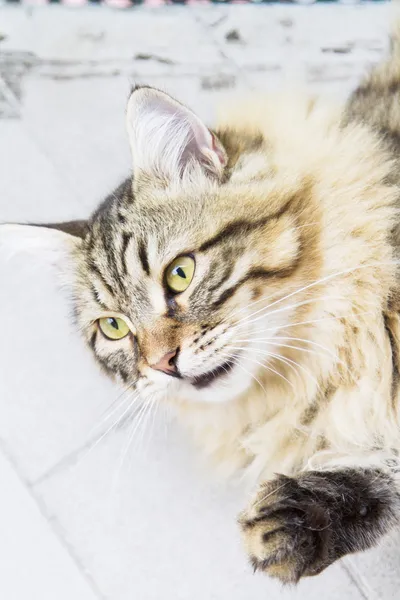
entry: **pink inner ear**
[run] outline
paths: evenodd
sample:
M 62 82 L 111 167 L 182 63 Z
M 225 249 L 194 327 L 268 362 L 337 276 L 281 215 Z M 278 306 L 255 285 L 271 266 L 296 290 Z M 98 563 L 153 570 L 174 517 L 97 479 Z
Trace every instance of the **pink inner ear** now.
M 221 164 L 225 167 L 227 160 L 226 156 L 221 149 L 218 143 L 215 135 L 211 132 L 210 131 L 212 138 L 212 150 L 216 153 Z
M 190 168 L 196 164 L 200 164 L 208 176 L 215 176 L 219 177 L 227 161 L 224 150 L 218 139 L 192 111 L 174 100 L 162 92 L 146 88 L 140 89 L 132 94 L 128 107 L 129 128 L 134 159 L 135 169 L 149 172 L 156 171 L 168 179 L 179 178 L 185 171 L 186 167 Z

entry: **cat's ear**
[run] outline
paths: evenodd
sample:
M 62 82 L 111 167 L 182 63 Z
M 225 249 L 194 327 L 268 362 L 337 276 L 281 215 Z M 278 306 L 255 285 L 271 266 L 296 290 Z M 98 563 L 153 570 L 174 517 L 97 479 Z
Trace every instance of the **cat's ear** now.
M 195 170 L 217 180 L 221 179 L 227 162 L 227 155 L 221 143 L 217 138 L 192 111 L 161 91 L 148 87 L 139 87 L 134 89 L 128 101 L 127 114 L 127 125 L 133 159 L 134 178 L 138 178 L 142 175 L 158 178 L 167 182 L 172 182 Z
M 25 253 L 32 255 L 41 255 L 47 260 L 54 262 L 58 262 L 61 258 L 66 257 L 81 244 L 82 239 L 85 235 L 87 226 L 85 221 L 70 221 L 72 222 L 37 225 L 5 224 L 0 224 L 0 258 L 9 258 L 16 254 Z

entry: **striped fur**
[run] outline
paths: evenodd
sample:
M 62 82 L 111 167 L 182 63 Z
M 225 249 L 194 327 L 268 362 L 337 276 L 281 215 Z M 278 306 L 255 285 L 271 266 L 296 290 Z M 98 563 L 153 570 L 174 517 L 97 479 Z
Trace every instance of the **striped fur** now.
M 217 129 L 211 133 L 190 111 L 156 89 L 133 90 L 128 109 L 128 126 L 134 160 L 134 175 L 108 197 L 74 239 L 70 223 L 66 229 L 74 267 L 74 296 L 77 321 L 101 367 L 138 391 L 145 400 L 172 404 L 194 438 L 228 474 L 244 471 L 251 483 L 264 482 L 240 522 L 252 564 L 288 583 L 318 572 L 342 555 L 371 546 L 399 522 L 399 474 L 400 317 L 398 264 L 399 234 L 400 54 L 395 37 L 391 56 L 362 83 L 345 107 L 330 106 L 316 98 L 283 96 L 254 97 L 235 107 L 226 107 Z M 193 281 L 184 293 L 171 295 L 165 284 L 165 270 L 177 256 L 188 253 L 197 261 Z M 98 318 L 110 315 L 124 317 L 132 333 L 120 341 L 109 341 L 99 331 Z M 153 368 L 164 354 L 177 350 L 174 378 Z

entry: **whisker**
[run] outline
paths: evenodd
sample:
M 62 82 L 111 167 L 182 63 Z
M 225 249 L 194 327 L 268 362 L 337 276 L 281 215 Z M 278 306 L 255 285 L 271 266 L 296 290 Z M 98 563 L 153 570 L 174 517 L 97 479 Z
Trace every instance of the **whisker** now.
M 314 298 L 304 300 L 297 303 L 288 305 L 281 308 L 266 312 L 269 308 L 276 303 L 273 303 L 256 311 L 248 316 L 244 317 L 235 323 L 234 328 L 239 327 L 242 323 L 246 322 L 246 325 L 250 323 L 256 322 L 260 319 L 274 314 L 278 314 L 282 312 L 300 307 L 304 305 L 311 304 L 318 301 L 325 300 L 339 299 L 340 300 L 346 300 L 346 298 L 342 296 L 325 295 Z M 262 313 L 258 318 L 252 318 L 261 313 Z
M 139 394 L 135 394 L 131 400 L 128 406 L 118 418 L 115 422 L 113 422 L 111 426 L 98 438 L 94 442 L 83 455 L 78 462 L 76 466 L 78 466 L 85 459 L 89 456 L 89 455 L 101 442 L 112 430 L 116 428 L 123 418 L 133 406 L 137 399 Z
M 144 401 L 135 419 L 132 424 L 131 429 L 127 437 L 127 441 L 120 456 L 118 464 L 111 488 L 111 493 L 113 494 L 116 488 L 118 480 L 124 461 L 139 425 L 148 406 Z
M 262 355 L 270 357 L 279 360 L 291 368 L 295 372 L 298 377 L 299 373 L 296 371 L 295 366 L 296 366 L 308 375 L 313 382 L 318 388 L 320 387 L 317 381 L 313 376 L 308 369 L 307 369 L 302 365 L 293 360 L 265 350 L 252 349 L 250 350 Z M 245 350 L 245 348 L 234 347 L 230 347 L 237 350 Z M 285 380 L 293 386 L 292 382 L 291 382 L 285 378 Z
M 326 295 L 302 301 L 298 303 L 287 306 L 273 311 L 263 312 L 264 310 L 266 311 L 268 307 L 261 309 L 250 315 L 242 319 L 234 325 L 232 327 L 233 330 L 239 329 L 244 326 L 254 323 L 271 315 L 280 313 L 288 310 L 293 309 L 322 300 L 332 300 L 334 299 L 345 300 L 347 299 L 342 296 Z M 367 301 L 364 301 L 364 304 L 371 304 L 375 307 L 375 303 Z M 352 305 L 357 307 L 354 302 L 348 300 L 346 301 Z M 256 314 L 260 314 L 257 318 L 253 318 Z
M 288 299 L 302 292 L 340 276 L 362 269 L 375 267 L 384 265 L 399 264 L 399 260 L 394 260 L 392 261 L 377 261 L 363 265 L 358 265 L 354 267 L 342 270 L 323 277 L 308 284 L 288 294 L 281 298 L 276 300 L 260 310 L 267 309 Z M 274 296 L 272 295 L 264 297 L 243 308 L 236 310 L 227 317 L 231 318 L 236 314 L 245 310 L 248 310 L 249 307 L 268 300 Z M 254 313 L 250 316 L 254 316 L 258 313 Z
M 353 379 L 355 381 L 354 375 L 351 372 L 347 364 L 336 354 L 326 347 L 318 343 L 308 340 L 301 338 L 276 336 L 276 337 L 265 338 L 241 339 L 235 341 L 240 342 L 264 342 L 269 343 L 274 346 L 283 347 L 317 355 L 318 356 L 324 356 L 315 350 L 309 348 L 305 348 L 289 344 L 276 343 L 276 340 L 283 340 L 292 341 L 290 340 L 306 343 L 320 348 L 324 351 L 336 361 L 339 364 L 345 368 Z
M 166 402 L 161 403 L 159 401 L 158 404 L 162 411 L 163 415 L 163 425 L 164 441 L 168 441 L 168 427 L 171 423 L 173 418 L 172 413 L 172 409 L 170 404 Z
M 127 403 L 132 396 L 129 396 L 120 402 L 116 406 L 115 404 L 127 393 L 133 391 L 129 388 L 122 392 L 103 413 L 105 417 L 95 424 L 89 432 L 87 437 L 91 437 L 95 431 L 101 427 L 119 410 Z
M 277 331 L 291 327 L 316 323 L 322 322 L 330 320 L 336 320 L 346 318 L 348 318 L 349 314 L 343 314 L 341 315 L 333 316 L 329 316 L 316 319 L 309 320 L 292 323 L 286 324 L 278 327 L 274 327 L 263 329 L 258 331 L 258 333 L 262 333 L 272 331 Z M 351 314 L 355 316 L 372 315 L 376 314 L 376 311 L 361 311 L 363 312 L 353 313 Z
M 147 435 L 147 443 L 145 448 L 145 452 L 146 454 L 153 435 L 156 419 L 159 409 L 160 403 L 158 400 L 154 400 L 154 397 L 152 400 L 152 406 L 150 410 L 150 414 L 148 419 L 149 423 L 149 427 Z M 147 431 L 147 427 L 146 425 L 146 429 Z
M 140 424 L 137 429 L 138 433 L 137 437 L 134 444 L 134 452 L 138 452 L 141 445 L 143 449 L 144 444 L 145 436 L 151 414 L 155 404 L 153 398 L 149 397 L 147 401 L 148 407 L 144 414 Z
M 255 338 L 251 339 L 239 339 L 235 341 L 243 343 L 245 342 L 264 342 L 271 346 L 277 347 L 281 347 L 300 351 L 318 356 L 325 356 L 321 353 L 314 349 L 306 348 L 290 344 L 287 344 L 276 342 L 276 338 L 270 337 L 272 338 Z M 332 355 L 338 362 L 345 363 L 341 359 L 332 353 L 330 353 L 326 350 L 327 354 Z M 252 350 L 254 349 L 251 346 L 248 347 Z
M 274 358 L 283 362 L 289 366 L 292 366 L 293 370 L 295 370 L 294 366 L 296 366 L 304 372 L 310 379 L 315 385 L 320 390 L 320 386 L 317 380 L 311 373 L 311 372 L 302 365 L 295 361 L 286 357 L 282 357 L 281 355 L 273 353 L 269 353 L 269 357 L 270 356 Z M 299 376 L 299 374 L 297 371 L 297 375 Z
M 227 357 L 234 362 L 235 365 L 239 367 L 247 374 L 258 383 L 265 393 L 266 395 L 267 393 L 265 388 L 263 385 L 256 376 L 246 369 L 243 366 L 239 361 L 238 357 L 234 355 L 229 354 L 221 353 Z
M 286 481 L 288 482 L 285 482 L 277 488 L 273 489 L 271 492 L 266 495 L 261 497 L 260 500 L 259 500 L 253 504 L 254 508 L 258 506 L 268 498 L 272 495 L 276 493 L 283 488 L 287 486 L 290 482 L 291 481 Z
M 268 365 L 266 365 L 257 360 L 252 357 L 246 357 L 246 360 L 249 360 L 254 363 L 270 371 L 281 378 L 287 383 L 294 389 L 294 387 L 293 383 L 289 380 L 281 373 L 277 371 Z M 265 386 L 262 386 L 264 390 L 265 391 L 266 391 L 264 387 Z M 259 381 L 258 383 L 261 385 Z M 235 349 L 234 347 L 231 348 Z

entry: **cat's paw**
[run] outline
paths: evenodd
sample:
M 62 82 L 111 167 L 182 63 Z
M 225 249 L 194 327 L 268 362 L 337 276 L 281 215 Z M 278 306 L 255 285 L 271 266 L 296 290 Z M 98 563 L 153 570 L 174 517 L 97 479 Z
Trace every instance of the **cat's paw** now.
M 376 469 L 349 469 L 341 471 L 306 472 L 295 478 L 280 476 L 272 481 L 262 485 L 255 500 L 239 519 L 250 559 L 255 569 L 262 570 L 286 583 L 294 583 L 304 576 L 317 574 L 333 562 L 346 554 L 365 550 L 375 545 L 383 535 L 400 524 L 400 494 L 395 480 L 389 473 Z
M 329 555 L 332 544 L 332 532 L 329 513 L 326 506 L 313 497 L 312 490 L 303 489 L 299 480 L 281 476 L 274 480 L 262 485 L 256 497 L 250 507 L 240 515 L 239 520 L 249 558 L 255 570 L 261 570 L 285 583 L 297 583 L 302 576 L 318 574 L 335 559 Z

